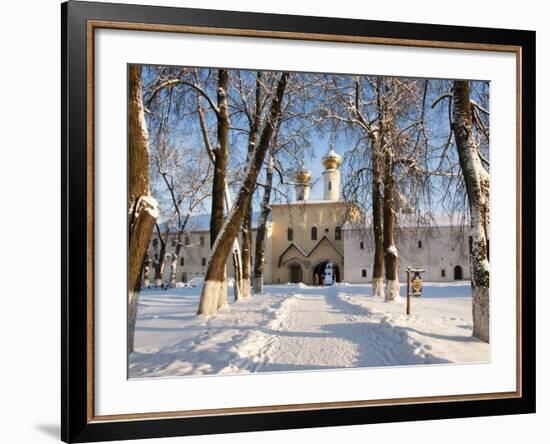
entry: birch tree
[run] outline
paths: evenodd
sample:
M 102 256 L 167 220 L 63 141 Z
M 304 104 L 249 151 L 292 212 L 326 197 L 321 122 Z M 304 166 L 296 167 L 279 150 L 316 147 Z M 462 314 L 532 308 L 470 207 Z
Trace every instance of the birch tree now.
M 128 246 L 128 284 L 127 337 L 127 352 L 132 353 L 134 349 L 134 339 L 139 293 L 141 285 L 140 279 L 142 267 L 150 240 L 154 224 L 158 216 L 157 202 L 150 194 L 148 134 L 144 116 L 142 92 L 141 65 L 130 65 L 128 75 L 129 84 L 128 117 Z

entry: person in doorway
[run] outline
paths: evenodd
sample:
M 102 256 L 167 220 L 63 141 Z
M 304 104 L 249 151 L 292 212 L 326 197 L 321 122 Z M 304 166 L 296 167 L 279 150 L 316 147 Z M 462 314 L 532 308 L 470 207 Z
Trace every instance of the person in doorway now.
M 319 284 L 319 277 L 317 273 L 315 273 L 314 276 L 314 286 L 318 286 Z

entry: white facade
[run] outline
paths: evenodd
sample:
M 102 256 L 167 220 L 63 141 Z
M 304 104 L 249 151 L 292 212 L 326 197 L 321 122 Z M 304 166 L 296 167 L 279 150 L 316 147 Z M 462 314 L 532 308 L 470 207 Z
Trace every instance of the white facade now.
M 448 282 L 456 280 L 470 280 L 469 255 L 469 237 L 466 231 L 457 227 L 445 226 L 438 227 L 412 227 L 402 228 L 397 236 L 398 264 L 398 274 L 400 282 L 406 282 L 406 268 L 409 266 L 426 270 L 422 276 L 423 280 L 431 282 Z M 367 230 L 346 226 L 344 230 L 344 273 L 348 283 L 368 283 L 372 281 L 374 251 L 373 246 L 372 233 Z

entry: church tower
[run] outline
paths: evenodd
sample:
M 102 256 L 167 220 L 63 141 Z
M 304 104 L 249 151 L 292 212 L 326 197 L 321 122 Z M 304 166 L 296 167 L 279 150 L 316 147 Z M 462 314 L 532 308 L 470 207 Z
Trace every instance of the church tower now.
M 325 168 L 323 173 L 324 185 L 324 200 L 333 201 L 339 201 L 340 197 L 340 172 L 338 168 L 341 163 L 341 157 L 331 148 L 327 154 L 322 160 L 322 163 Z
M 311 176 L 311 172 L 306 169 L 302 169 L 297 172 L 295 177 L 296 181 L 295 189 L 296 193 L 296 201 L 307 201 L 309 197 L 311 185 L 310 186 Z

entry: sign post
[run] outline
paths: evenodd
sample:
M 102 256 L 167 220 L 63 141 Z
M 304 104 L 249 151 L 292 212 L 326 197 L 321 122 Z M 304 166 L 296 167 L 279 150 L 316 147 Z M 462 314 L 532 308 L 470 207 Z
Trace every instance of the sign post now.
M 406 314 L 409 315 L 410 315 L 410 267 L 407 267 L 406 274 L 407 272 L 407 291 L 406 310 Z
M 425 272 L 425 269 L 413 268 L 409 266 L 406 270 L 407 276 L 407 293 L 406 314 L 410 316 L 410 308 L 411 286 L 414 292 L 414 296 L 420 297 L 422 293 L 422 282 L 421 273 Z M 414 273 L 413 277 L 411 282 L 411 273 Z

